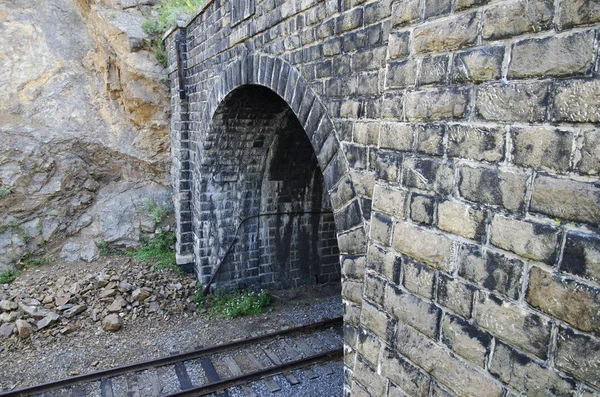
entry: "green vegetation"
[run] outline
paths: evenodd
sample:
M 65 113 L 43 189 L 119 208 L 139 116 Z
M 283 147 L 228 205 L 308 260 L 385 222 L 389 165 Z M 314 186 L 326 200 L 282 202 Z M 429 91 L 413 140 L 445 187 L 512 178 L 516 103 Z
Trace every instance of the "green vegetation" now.
M 55 261 L 54 257 L 44 249 L 44 255 L 34 255 L 27 250 L 26 254 L 19 260 L 17 265 L 22 269 L 26 271 L 32 267 L 36 266 L 40 266 L 52 263 Z
M 192 15 L 204 2 L 204 0 L 160 0 L 158 4 L 156 16 L 148 19 L 143 23 L 142 27 L 146 33 L 152 36 L 159 36 L 175 25 L 180 15 Z
M 204 0 L 159 0 L 157 11 L 157 15 L 149 18 L 144 21 L 142 25 L 143 30 L 151 37 L 151 48 L 156 58 L 163 67 L 167 67 L 167 54 L 163 47 L 161 40 L 161 36 L 169 29 L 174 26 L 180 16 L 191 16 L 204 2 Z
M 202 296 L 202 286 L 198 283 L 194 299 L 199 309 L 210 310 L 213 314 L 226 316 L 230 318 L 264 313 L 266 308 L 272 303 L 272 297 L 268 291 L 262 290 L 258 293 L 250 289 L 243 291 L 235 290 L 229 294 L 221 292 L 214 295 Z
M 13 270 L 8 269 L 0 273 L 0 284 L 7 284 L 11 283 L 17 278 L 19 273 L 17 271 L 13 271 Z
M 144 201 L 144 211 L 152 218 L 156 225 L 161 224 L 172 210 L 170 204 L 166 201 L 162 203 L 158 203 L 153 200 L 148 199 Z
M 0 198 L 2 198 L 9 195 L 12 191 L 7 187 L 3 186 L 0 186 Z
M 160 232 L 152 237 L 150 240 L 141 246 L 135 251 L 128 254 L 134 258 L 154 265 L 156 270 L 168 269 L 179 270 L 179 267 L 176 266 L 175 257 L 174 245 L 176 241 L 176 237 L 174 232 Z

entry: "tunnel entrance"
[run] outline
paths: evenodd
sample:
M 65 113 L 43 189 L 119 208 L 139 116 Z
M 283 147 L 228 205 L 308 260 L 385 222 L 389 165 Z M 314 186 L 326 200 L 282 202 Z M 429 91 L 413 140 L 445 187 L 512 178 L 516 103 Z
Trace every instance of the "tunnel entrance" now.
M 196 217 L 199 221 L 196 233 L 200 276 L 205 286 L 213 278 L 212 287 L 251 286 L 273 289 L 281 289 L 340 281 L 340 267 L 334 219 L 329 196 L 324 186 L 324 180 L 311 144 L 301 124 L 283 99 L 267 88 L 255 85 L 245 85 L 229 93 L 219 105 L 212 119 L 198 160 Z

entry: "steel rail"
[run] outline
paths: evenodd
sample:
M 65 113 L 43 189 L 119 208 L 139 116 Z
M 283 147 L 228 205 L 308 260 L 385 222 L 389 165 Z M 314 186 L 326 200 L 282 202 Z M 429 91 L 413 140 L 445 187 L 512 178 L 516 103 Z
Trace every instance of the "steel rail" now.
M 330 327 L 339 325 L 343 323 L 343 316 L 330 319 L 297 327 L 289 328 L 280 331 L 269 333 L 246 339 L 243 339 L 220 345 L 216 345 L 183 353 L 152 360 L 125 365 L 109 369 L 62 379 L 2 393 L 0 393 L 0 397 L 23 397 L 56 389 L 71 386 L 79 383 L 90 382 L 102 379 L 115 377 L 129 373 L 173 364 L 232 349 L 240 346 L 252 344 L 277 337 L 291 334 L 311 331 L 317 329 Z
M 173 397 L 202 396 L 217 392 L 224 389 L 244 384 L 250 381 L 257 380 L 265 377 L 279 374 L 288 371 L 300 368 L 329 359 L 330 360 L 343 357 L 343 348 L 333 350 L 314 355 L 272 367 L 259 370 L 238 376 L 202 385 L 194 388 L 167 395 L 169 397 Z

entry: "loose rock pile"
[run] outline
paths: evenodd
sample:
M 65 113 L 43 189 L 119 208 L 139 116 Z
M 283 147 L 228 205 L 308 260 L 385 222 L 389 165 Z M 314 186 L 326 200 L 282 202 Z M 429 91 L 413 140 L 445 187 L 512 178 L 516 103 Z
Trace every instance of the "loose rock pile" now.
M 171 270 L 155 271 L 152 266 L 127 258 L 118 258 L 119 264 L 110 263 L 99 272 L 85 274 L 85 276 L 65 275 L 58 277 L 59 271 L 52 279 L 41 277 L 30 277 L 28 281 L 18 279 L 12 284 L 0 286 L 0 340 L 13 339 L 27 340 L 33 338 L 60 338 L 75 332 L 83 327 L 100 326 L 106 331 L 117 331 L 124 325 L 141 317 L 160 316 L 164 318 L 173 314 L 196 310 L 193 300 L 196 281 L 192 276 L 178 273 Z

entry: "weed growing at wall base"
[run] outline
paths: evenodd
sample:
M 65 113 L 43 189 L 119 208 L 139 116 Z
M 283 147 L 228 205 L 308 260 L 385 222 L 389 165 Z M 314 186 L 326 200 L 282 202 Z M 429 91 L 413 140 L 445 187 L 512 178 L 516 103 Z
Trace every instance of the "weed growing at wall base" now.
M 176 266 L 175 257 L 174 245 L 176 241 L 176 237 L 174 232 L 162 232 L 157 234 L 135 251 L 130 253 L 131 256 L 137 259 L 154 265 L 156 270 L 169 269 L 179 270 L 180 269 Z
M 262 290 L 258 293 L 250 289 L 241 292 L 235 289 L 232 293 L 227 293 L 219 292 L 214 295 L 202 296 L 202 286 L 198 283 L 194 299 L 199 309 L 210 310 L 212 314 L 222 315 L 233 318 L 255 314 L 259 314 L 264 313 L 266 309 L 272 302 L 272 297 L 268 291 Z

